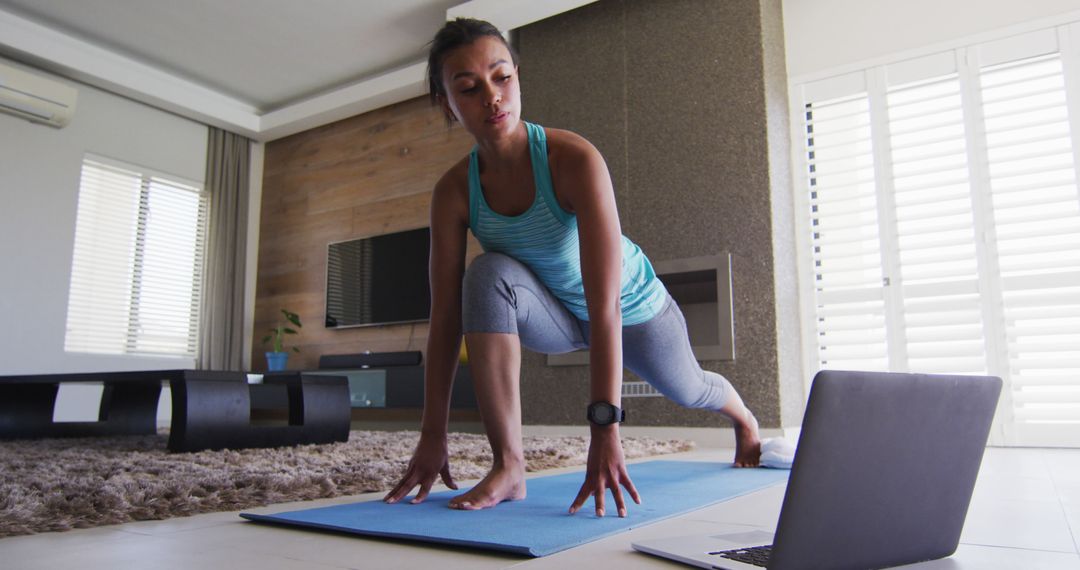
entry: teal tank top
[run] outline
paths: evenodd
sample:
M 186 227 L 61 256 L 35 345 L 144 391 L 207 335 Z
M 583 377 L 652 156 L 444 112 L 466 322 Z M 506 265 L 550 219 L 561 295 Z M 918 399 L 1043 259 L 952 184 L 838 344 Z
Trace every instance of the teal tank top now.
M 566 308 L 579 319 L 587 321 L 588 315 L 582 279 L 576 216 L 563 210 L 555 197 L 548 160 L 546 136 L 542 127 L 524 121 L 527 130 L 536 194 L 530 208 L 518 216 L 505 216 L 495 212 L 488 206 L 481 190 L 477 150 L 475 146 L 470 154 L 468 172 L 470 212 L 469 224 L 471 230 L 486 252 L 499 252 L 510 256 L 525 264 Z M 667 296 L 666 290 L 656 275 L 650 262 L 639 247 L 626 237 L 622 236 L 621 312 L 624 326 L 646 322 L 655 316 L 662 308 Z

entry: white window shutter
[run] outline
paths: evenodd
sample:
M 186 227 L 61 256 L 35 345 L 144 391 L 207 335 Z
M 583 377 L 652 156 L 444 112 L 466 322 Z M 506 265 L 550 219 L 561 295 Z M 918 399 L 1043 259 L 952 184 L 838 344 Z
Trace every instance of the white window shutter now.
M 808 348 L 817 367 L 943 373 L 997 374 L 1007 382 L 997 420 L 1005 444 L 1080 447 L 1080 184 L 1080 49 L 1061 47 L 1080 44 L 1079 22 L 880 66 L 793 86 L 793 108 L 806 111 L 792 120 L 797 140 L 807 141 L 801 151 L 806 210 L 807 275 L 814 285 L 803 289 L 817 326 Z
M 959 77 L 954 71 L 944 75 L 889 87 L 887 98 L 889 122 L 889 143 L 897 226 L 897 248 L 899 253 L 907 369 L 917 372 L 986 373 L 986 364 L 978 280 L 978 269 L 964 118 Z
M 884 370 L 888 368 L 880 239 L 877 232 L 878 216 L 869 99 L 865 91 L 830 100 L 820 101 L 806 105 L 803 119 L 810 198 L 815 300 L 819 357 L 822 367 L 836 369 L 851 368 Z
M 160 355 L 191 357 L 196 355 L 204 261 L 208 195 L 197 185 L 89 155 L 84 159 L 80 188 L 64 350 L 71 352 Z
M 984 67 L 980 75 L 997 251 L 1001 273 L 1014 425 L 1020 439 L 1030 441 L 1033 434 L 1053 424 L 1080 423 L 1080 205 L 1074 156 L 1075 133 L 1071 133 L 1061 55 L 1057 53 Z

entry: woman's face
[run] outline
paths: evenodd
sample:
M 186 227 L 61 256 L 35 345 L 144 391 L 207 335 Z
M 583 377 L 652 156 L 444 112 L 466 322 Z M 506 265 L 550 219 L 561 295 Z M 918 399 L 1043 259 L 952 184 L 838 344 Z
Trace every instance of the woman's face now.
M 442 101 L 444 111 L 458 120 L 470 134 L 477 138 L 488 138 L 511 133 L 517 128 L 520 117 L 520 86 L 518 82 L 517 71 L 509 51 L 499 38 L 483 37 L 471 43 L 457 48 L 449 53 L 443 61 L 442 78 L 446 94 Z

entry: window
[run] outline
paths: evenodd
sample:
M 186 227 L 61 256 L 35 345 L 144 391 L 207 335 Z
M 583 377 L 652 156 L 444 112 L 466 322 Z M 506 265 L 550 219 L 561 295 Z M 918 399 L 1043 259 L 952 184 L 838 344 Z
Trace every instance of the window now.
M 1080 445 L 1080 186 L 1080 51 L 1059 48 L 1080 42 L 1080 24 L 1073 24 L 869 68 L 862 71 L 793 85 L 793 128 L 802 189 L 796 189 L 803 232 L 804 299 L 808 360 L 811 367 L 998 375 L 1007 381 L 997 419 L 1001 443 L 1023 445 Z
M 200 185 L 89 155 L 84 159 L 81 177 L 64 349 L 69 352 L 156 355 L 191 357 L 196 356 L 208 198 Z

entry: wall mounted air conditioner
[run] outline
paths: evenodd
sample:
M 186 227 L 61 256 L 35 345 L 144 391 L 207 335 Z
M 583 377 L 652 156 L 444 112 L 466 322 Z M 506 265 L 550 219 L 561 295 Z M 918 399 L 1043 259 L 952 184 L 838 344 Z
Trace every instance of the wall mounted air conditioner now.
M 68 124 L 74 114 L 77 95 L 76 89 L 54 80 L 43 77 L 0 63 L 0 111 L 32 121 L 60 128 Z

